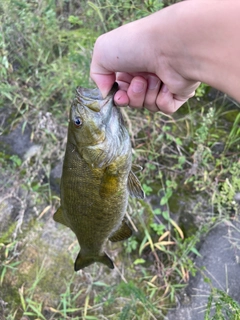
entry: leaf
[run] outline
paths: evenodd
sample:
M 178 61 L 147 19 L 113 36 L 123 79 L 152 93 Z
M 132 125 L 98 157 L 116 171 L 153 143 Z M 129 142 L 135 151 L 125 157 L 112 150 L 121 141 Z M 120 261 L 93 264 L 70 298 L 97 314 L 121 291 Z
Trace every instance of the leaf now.
M 88 5 L 96 11 L 99 17 L 101 22 L 102 22 L 105 32 L 109 31 L 107 30 L 105 25 L 104 23 L 104 19 L 100 10 L 98 6 L 96 6 L 93 2 L 89 1 L 88 0 Z
M 94 285 L 98 286 L 109 287 L 109 285 L 101 281 L 97 281 L 93 283 Z
M 169 215 L 168 211 L 163 211 L 162 214 L 163 218 L 168 221 L 169 221 Z
M 168 241 L 170 242 L 167 241 L 165 242 L 159 243 L 155 243 L 154 246 L 161 251 L 165 252 L 167 249 L 165 249 L 165 246 L 170 245 L 172 245 L 176 243 L 172 241 Z
M 169 220 L 170 222 L 175 228 L 178 232 L 181 238 L 184 239 L 184 235 L 181 229 L 177 224 L 175 221 L 170 218 Z
M 2 91 L 1 94 L 8 98 L 8 99 L 12 101 L 12 97 L 10 93 L 8 92 L 6 92 Z
M 176 244 L 175 243 L 174 241 L 162 241 L 157 243 L 157 244 L 164 246 Z
M 134 265 L 142 264 L 146 262 L 144 259 L 140 258 L 138 260 L 137 258 L 134 262 Z
M 79 17 L 71 15 L 70 15 L 68 19 L 68 21 L 72 24 L 79 25 L 83 25 L 83 21 L 79 19 Z
M 160 208 L 155 209 L 153 210 L 154 214 L 158 215 L 162 213 Z
M 163 196 L 165 197 L 161 198 L 160 204 L 161 206 L 166 204 L 168 201 L 167 197 Z
M 198 256 L 201 257 L 201 255 L 198 250 L 194 247 L 193 247 L 189 250 L 191 251 Z
M 160 242 L 170 234 L 170 231 L 165 231 L 161 236 L 160 238 L 159 236 L 158 242 Z

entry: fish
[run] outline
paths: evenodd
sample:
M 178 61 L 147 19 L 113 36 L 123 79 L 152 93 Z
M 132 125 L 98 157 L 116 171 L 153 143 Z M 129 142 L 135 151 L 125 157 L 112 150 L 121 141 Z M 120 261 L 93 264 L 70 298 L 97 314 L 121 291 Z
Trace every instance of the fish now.
M 132 162 L 132 148 L 129 134 L 126 128 L 119 108 L 115 106 L 113 97 L 118 89 L 118 85 L 116 82 L 105 99 L 98 88 L 93 89 L 77 87 L 75 97 L 71 105 L 68 126 L 68 133 L 60 186 L 60 206 L 54 214 L 53 219 L 71 229 L 76 235 L 80 248 L 74 266 L 75 271 L 85 268 L 95 262 L 99 262 L 113 269 L 115 264 L 105 251 L 107 241 L 115 242 L 124 240 L 132 236 L 132 230 L 126 217 L 126 213 L 129 195 L 139 198 L 144 198 L 144 192 L 139 181 L 134 172 L 134 166 Z

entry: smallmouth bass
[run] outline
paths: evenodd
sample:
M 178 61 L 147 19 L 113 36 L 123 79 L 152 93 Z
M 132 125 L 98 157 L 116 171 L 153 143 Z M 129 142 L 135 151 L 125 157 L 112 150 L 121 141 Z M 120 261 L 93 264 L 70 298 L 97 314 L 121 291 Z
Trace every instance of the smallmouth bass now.
M 68 227 L 76 234 L 80 247 L 80 251 L 75 261 L 74 270 L 77 271 L 95 262 L 100 262 L 112 269 L 114 268 L 113 262 L 105 252 L 105 245 L 108 239 L 113 242 L 124 240 L 132 236 L 132 231 L 127 222 L 125 215 L 127 207 L 129 194 L 142 199 L 144 194 L 139 181 L 132 171 L 132 155 L 130 137 L 124 125 L 120 110 L 114 105 L 113 98 L 118 86 L 116 82 L 107 96 L 104 100 L 98 89 L 88 89 L 77 87 L 76 96 L 71 106 L 68 129 L 68 136 L 63 166 L 61 182 L 61 205 L 54 215 L 54 220 Z

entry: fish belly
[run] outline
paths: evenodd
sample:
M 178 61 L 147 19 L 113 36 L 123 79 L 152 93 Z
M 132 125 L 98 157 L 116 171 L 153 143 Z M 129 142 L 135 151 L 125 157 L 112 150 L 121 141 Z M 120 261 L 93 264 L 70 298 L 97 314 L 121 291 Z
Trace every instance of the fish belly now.
M 117 230 L 120 225 L 125 214 L 128 201 L 128 195 L 127 186 L 123 184 L 119 186 L 119 190 L 113 194 L 109 193 L 107 197 L 102 197 L 99 192 L 104 171 L 103 169 L 92 169 L 83 159 L 80 162 L 79 156 L 76 162 L 71 166 L 64 164 L 61 186 L 61 192 L 62 206 L 64 218 L 69 226 L 77 236 L 82 252 L 91 252 L 92 255 L 102 254 L 104 249 L 105 242 L 114 231 Z

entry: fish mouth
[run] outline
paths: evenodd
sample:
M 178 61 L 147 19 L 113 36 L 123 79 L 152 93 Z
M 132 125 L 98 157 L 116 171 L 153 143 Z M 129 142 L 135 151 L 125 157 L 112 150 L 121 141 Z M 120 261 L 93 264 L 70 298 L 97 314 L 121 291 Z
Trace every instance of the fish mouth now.
M 118 84 L 119 83 L 115 82 L 109 92 L 106 98 L 103 99 L 103 98 L 99 89 L 98 88 L 92 89 L 87 88 L 77 87 L 76 92 L 76 97 L 79 103 L 86 106 L 87 107 L 91 110 L 97 112 L 98 112 L 106 105 L 107 105 L 111 99 L 114 106 L 113 98 L 118 89 Z
M 84 105 L 91 110 L 95 112 L 100 112 L 101 109 L 98 102 L 96 101 L 93 102 L 89 104 Z
M 81 105 L 83 109 L 86 108 L 92 111 L 98 113 L 99 111 L 105 120 L 106 120 L 111 117 L 113 107 L 115 107 L 114 100 L 113 101 L 114 95 L 118 89 L 118 84 L 115 82 L 113 85 L 106 98 L 103 99 L 103 98 L 99 89 L 98 88 L 92 89 L 87 88 L 77 87 L 76 92 L 76 98 L 77 102 Z
M 105 99 L 102 99 L 102 103 L 100 103 L 101 107 L 101 113 L 106 116 L 110 116 L 112 109 L 115 109 L 116 106 L 114 102 L 114 96 L 118 89 L 118 84 L 119 83 L 115 82 L 112 87 L 107 96 Z

